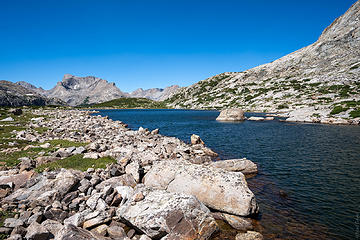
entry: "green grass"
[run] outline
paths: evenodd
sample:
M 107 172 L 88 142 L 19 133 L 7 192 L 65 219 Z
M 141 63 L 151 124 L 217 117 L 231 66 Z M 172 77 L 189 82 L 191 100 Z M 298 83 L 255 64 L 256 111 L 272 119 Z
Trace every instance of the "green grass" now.
M 78 155 L 74 155 L 70 157 L 53 162 L 41 165 L 35 169 L 38 172 L 43 172 L 45 169 L 54 170 L 62 168 L 79 170 L 81 171 L 85 171 L 89 168 L 105 168 L 107 164 L 116 163 L 116 160 L 110 157 L 105 157 L 97 159 L 83 158 L 83 155 L 79 154 Z
M 360 109 L 356 109 L 358 110 L 354 110 L 350 112 L 350 116 L 353 118 L 355 118 L 360 117 Z
M 336 114 L 338 114 L 347 110 L 348 110 L 348 108 L 344 108 L 341 106 L 335 106 L 331 112 L 329 113 L 333 115 Z
M 33 129 L 39 133 L 39 134 L 43 134 L 44 133 L 48 130 L 50 129 L 46 127 L 38 127 Z
M 163 109 L 167 108 L 166 104 L 164 102 L 158 101 L 154 101 L 149 99 L 143 98 L 127 98 L 122 98 L 116 99 L 102 103 L 89 105 L 85 105 L 84 107 L 97 108 L 110 108 L 129 109 L 133 108 L 152 109 Z
M 58 139 L 60 140 L 50 140 L 45 142 L 52 144 L 51 145 L 51 146 L 55 146 L 64 148 L 71 147 L 76 147 L 85 146 L 89 143 L 80 142 L 76 142 L 67 140 Z
M 38 147 L 34 148 L 31 148 L 25 151 L 25 150 L 18 151 L 6 154 L 4 153 L 0 153 L 0 162 L 4 162 L 6 166 L 15 166 L 21 162 L 17 159 L 24 157 L 28 157 L 33 158 L 37 156 L 39 152 L 43 152 L 41 151 L 48 152 L 52 150 L 53 149 L 45 149 Z M 32 143 L 30 144 L 35 144 L 33 143 Z

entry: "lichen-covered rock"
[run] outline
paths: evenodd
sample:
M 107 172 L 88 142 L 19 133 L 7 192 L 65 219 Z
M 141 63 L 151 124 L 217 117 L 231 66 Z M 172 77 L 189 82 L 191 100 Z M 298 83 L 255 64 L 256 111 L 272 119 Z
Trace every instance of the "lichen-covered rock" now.
M 150 237 L 157 239 L 167 235 L 170 239 L 208 239 L 218 228 L 214 219 L 211 215 L 209 209 L 193 196 L 177 193 L 172 193 L 162 190 L 155 190 L 139 185 L 135 189 L 133 196 L 123 205 L 117 210 L 117 215 L 130 223 Z M 142 192 L 145 197 L 139 201 L 135 201 L 135 197 L 138 192 Z
M 207 166 L 198 165 L 186 162 L 172 161 L 161 161 L 154 164 L 154 165 L 144 177 L 144 182 L 146 186 L 162 189 L 172 192 L 184 193 L 195 196 L 207 206 L 217 210 L 241 216 L 248 216 L 258 212 L 258 206 L 254 195 L 248 187 L 244 175 L 239 172 L 228 172 L 224 170 Z

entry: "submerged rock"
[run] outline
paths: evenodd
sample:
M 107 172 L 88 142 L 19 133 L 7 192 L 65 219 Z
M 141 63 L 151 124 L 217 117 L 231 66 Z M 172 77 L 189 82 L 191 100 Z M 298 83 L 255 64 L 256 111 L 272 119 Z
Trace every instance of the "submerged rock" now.
M 254 231 L 248 231 L 245 233 L 241 233 L 237 234 L 235 240 L 262 240 L 264 239 L 262 235 L 262 234 L 259 233 Z
M 226 110 L 222 110 L 219 115 L 216 119 L 216 120 L 221 121 L 241 121 L 245 120 L 244 113 L 244 111 L 240 109 L 224 109 Z
M 156 162 L 150 171 L 144 176 L 144 182 L 146 186 L 162 189 L 172 192 L 184 193 L 195 196 L 207 206 L 217 210 L 241 216 L 248 216 L 258 212 L 258 206 L 254 195 L 248 187 L 244 175 L 240 172 L 228 172 L 224 170 L 207 166 L 198 165 L 186 162 L 172 161 L 165 161 L 161 162 Z

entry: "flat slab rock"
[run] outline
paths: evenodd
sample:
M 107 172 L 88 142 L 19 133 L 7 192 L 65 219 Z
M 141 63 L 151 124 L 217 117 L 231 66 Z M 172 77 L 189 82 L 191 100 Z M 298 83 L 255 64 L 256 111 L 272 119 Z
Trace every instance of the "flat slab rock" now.
M 171 193 L 164 190 L 155 190 L 142 185 L 138 185 L 126 203 L 117 210 L 117 215 L 145 233 L 149 237 L 156 239 L 166 236 L 167 239 L 208 239 L 218 228 L 214 218 L 211 215 L 210 210 L 195 197 L 189 195 L 178 193 Z M 138 196 L 140 192 L 144 197 L 139 199 Z
M 258 206 L 254 195 L 248 187 L 244 175 L 240 172 L 230 172 L 220 169 L 208 166 L 198 165 L 183 161 L 162 161 L 155 162 L 153 166 L 144 177 L 144 184 L 147 186 L 172 192 L 183 193 L 195 196 L 208 207 L 224 212 L 241 216 L 248 216 L 258 212 Z
M 224 160 L 213 162 L 210 163 L 210 166 L 223 169 L 232 172 L 241 172 L 244 174 L 254 174 L 258 172 L 257 165 L 251 161 L 245 158 L 241 159 L 234 159 Z

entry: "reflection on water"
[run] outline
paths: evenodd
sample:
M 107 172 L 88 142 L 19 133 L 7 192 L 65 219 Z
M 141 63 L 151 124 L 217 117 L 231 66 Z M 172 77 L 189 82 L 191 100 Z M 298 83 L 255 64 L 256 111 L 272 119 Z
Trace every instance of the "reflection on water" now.
M 222 159 L 246 157 L 258 164 L 259 174 L 248 180 L 249 186 L 256 195 L 261 211 L 256 229 L 261 231 L 266 238 L 277 239 L 354 239 L 356 230 L 356 217 L 360 211 L 360 126 L 335 126 L 315 124 L 298 124 L 275 121 L 259 122 L 226 123 L 214 121 L 219 112 L 212 111 L 163 110 L 101 110 L 101 115 L 108 115 L 111 119 L 118 120 L 128 123 L 130 127 L 136 129 L 141 126 L 151 129 L 159 128 L 162 135 L 175 136 L 189 143 L 191 134 L 199 134 L 207 145 L 220 154 Z

